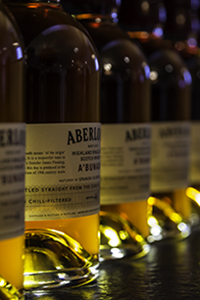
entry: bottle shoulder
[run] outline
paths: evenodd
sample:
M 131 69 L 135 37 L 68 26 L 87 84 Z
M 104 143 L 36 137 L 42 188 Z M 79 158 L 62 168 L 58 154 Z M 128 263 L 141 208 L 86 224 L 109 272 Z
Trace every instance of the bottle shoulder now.
M 171 49 L 162 49 L 164 50 L 157 51 L 151 55 L 149 56 L 148 60 L 151 70 L 152 74 L 156 72 L 156 73 L 158 77 L 157 79 L 163 80 L 167 80 L 168 84 L 171 79 L 178 87 L 180 81 L 182 77 L 183 82 L 185 82 L 185 86 L 190 86 L 192 83 L 192 78 L 190 73 L 186 64 L 179 54 L 175 51 Z M 155 81 L 153 80 L 152 84 Z
M 26 62 L 31 66 L 35 68 L 45 68 L 49 67 L 70 69 L 79 68 L 86 68 L 89 66 L 91 72 L 95 72 L 98 71 L 98 54 L 91 38 L 81 24 L 61 9 L 51 5 L 32 3 L 32 5 L 26 4 L 9 5 L 9 6 L 21 30 L 25 45 Z
M 23 42 L 16 24 L 13 17 L 4 5 L 0 1 L 0 79 L 0 122 L 6 123 L 9 122 L 16 122 L 16 123 L 24 121 L 24 117 L 23 84 Z
M 126 74 L 130 73 L 130 76 L 134 71 L 134 73 L 140 70 L 140 69 L 144 69 L 145 65 L 147 68 L 148 66 L 146 59 L 146 58 L 142 52 L 137 45 L 128 40 L 124 39 L 115 39 L 117 40 L 112 40 L 102 47 L 99 52 L 101 60 L 102 65 L 103 63 L 103 68 L 105 68 L 104 65 L 109 63 L 112 64 L 113 71 L 117 73 L 123 73 L 123 70 Z
M 117 24 L 109 20 L 104 20 L 101 18 L 94 18 L 96 19 L 84 20 L 80 20 L 81 23 L 84 27 L 89 33 L 97 46 L 98 50 L 99 50 L 105 45 L 111 41 L 116 40 L 125 40 L 129 39 L 129 37 L 126 32 L 121 29 Z
M 0 25 L 1 29 L 0 48 L 0 58 L 1 64 L 6 61 L 9 56 L 9 62 L 14 63 L 22 59 L 23 55 L 23 41 L 20 35 L 17 25 L 14 20 L 12 15 L 10 13 L 2 3 L 0 3 Z
M 111 22 L 103 22 L 99 24 L 84 21 L 86 22 L 81 22 L 86 28 L 97 46 L 99 52 L 103 73 L 109 74 L 110 77 L 124 74 L 132 76 L 131 74 L 139 70 L 144 69 L 144 66 L 148 67 L 147 64 L 146 58 L 140 47 L 136 43 L 132 41 L 129 37 L 118 25 Z M 112 68 L 112 72 L 110 72 L 110 68 Z

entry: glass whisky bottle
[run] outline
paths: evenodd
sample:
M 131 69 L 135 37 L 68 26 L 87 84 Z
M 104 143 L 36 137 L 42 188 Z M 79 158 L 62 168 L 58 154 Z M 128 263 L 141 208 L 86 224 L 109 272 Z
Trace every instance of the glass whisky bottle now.
M 26 86 L 25 101 L 25 116 L 27 125 L 26 154 L 25 220 L 26 236 L 24 287 L 28 289 L 43 289 L 64 286 L 68 287 L 81 285 L 93 281 L 97 276 L 99 245 L 99 200 L 100 178 L 100 135 L 99 112 L 99 63 L 96 50 L 89 36 L 82 26 L 69 15 L 62 10 L 58 1 L 47 1 L 5 1 L 16 19 L 22 33 L 25 45 Z
M 174 49 L 176 50 L 185 62 L 191 74 L 192 78 L 191 101 L 191 135 L 190 158 L 189 185 L 186 191 L 187 195 L 191 201 L 191 214 L 190 221 L 193 226 L 199 224 L 200 220 L 200 204 L 199 200 L 200 194 L 200 160 L 199 156 L 200 146 L 199 142 L 200 136 L 200 84 L 200 68 L 199 45 L 198 41 L 199 29 L 199 22 L 198 13 L 200 2 L 198 1 L 195 2 L 183 0 L 179 3 L 170 1 L 166 3 L 167 16 L 165 32 L 166 39 L 170 39 L 172 41 Z
M 189 165 L 190 131 L 190 101 L 191 75 L 182 59 L 174 50 L 171 41 L 163 39 L 165 22 L 166 22 L 166 10 L 163 1 L 159 0 L 153 1 L 135 1 L 123 0 L 121 6 L 119 17 L 120 24 L 129 35 L 133 41 L 138 42 L 142 48 L 147 58 L 148 63 L 150 67 L 151 95 L 151 124 L 152 128 L 151 169 L 151 196 L 148 200 L 148 223 L 150 227 L 150 235 L 147 241 L 152 242 L 168 238 L 182 239 L 188 236 L 190 232 L 189 222 L 191 211 L 190 201 L 186 197 L 185 192 L 188 185 Z
M 12 297 L 21 298 L 19 290 L 23 289 L 24 248 L 24 188 L 25 166 L 25 133 L 23 92 L 24 86 L 23 44 L 20 33 L 12 15 L 0 0 L 0 299 Z
M 130 39 L 117 23 L 118 1 L 74 1 L 62 0 L 62 6 L 68 11 L 84 26 L 91 36 L 99 52 L 101 65 L 101 87 L 100 91 L 102 135 L 101 140 L 101 185 L 100 202 L 101 206 L 100 231 L 101 235 L 100 250 L 100 256 L 102 260 L 111 259 L 117 259 L 129 256 L 135 259 L 146 254 L 149 248 L 145 239 L 149 234 L 147 222 L 147 199 L 149 195 L 150 171 L 150 94 L 149 67 L 142 52 Z

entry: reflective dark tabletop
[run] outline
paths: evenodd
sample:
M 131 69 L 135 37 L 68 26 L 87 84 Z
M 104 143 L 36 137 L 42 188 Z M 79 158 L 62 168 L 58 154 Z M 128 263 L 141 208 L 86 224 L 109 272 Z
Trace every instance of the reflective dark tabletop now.
M 102 263 L 99 270 L 99 278 L 92 284 L 79 288 L 73 289 L 61 289 L 43 293 L 28 294 L 25 300 L 94 300 L 135 300 L 146 299 L 151 300 L 172 299 L 185 299 L 189 300 L 196 299 L 200 299 L 200 228 L 195 228 L 192 233 L 187 239 L 180 241 L 173 241 L 168 240 L 152 245 L 150 251 L 146 257 L 135 261 L 131 260 L 121 260 Z

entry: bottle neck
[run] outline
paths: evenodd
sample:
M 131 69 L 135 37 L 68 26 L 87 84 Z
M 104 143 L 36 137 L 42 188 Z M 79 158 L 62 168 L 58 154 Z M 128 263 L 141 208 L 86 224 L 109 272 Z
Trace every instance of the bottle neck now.
M 145 43 L 154 40 L 158 40 L 163 38 L 163 31 L 162 27 L 158 27 L 156 28 L 155 29 L 155 33 L 154 31 L 150 32 L 144 31 L 134 31 L 128 30 L 127 32 L 131 39 L 135 39 L 140 40 L 141 43 Z
M 88 13 L 89 14 L 81 14 L 75 15 L 76 19 L 80 21 L 94 22 L 94 23 L 98 25 L 98 24 L 100 25 L 102 23 L 107 21 L 117 23 L 118 21 L 118 19 L 117 18 L 113 18 L 112 15 L 107 14 L 109 15 L 94 14 L 96 13 L 92 14 Z
M 70 14 L 81 20 L 89 20 L 87 21 L 96 20 L 105 20 L 105 19 L 116 22 L 118 21 L 118 11 L 121 1 L 122 0 L 60 0 L 62 6 L 65 11 Z
M 60 6 L 60 0 L 4 0 L 1 2 L 8 3 L 24 4 L 31 3 L 43 4 L 47 4 L 51 5 L 51 4 L 55 5 Z

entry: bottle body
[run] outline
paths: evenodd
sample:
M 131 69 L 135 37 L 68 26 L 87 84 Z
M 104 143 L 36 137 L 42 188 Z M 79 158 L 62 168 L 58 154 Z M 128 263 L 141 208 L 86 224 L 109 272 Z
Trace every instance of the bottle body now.
M 26 67 L 26 112 L 27 132 L 26 163 L 26 228 L 27 258 L 25 262 L 25 276 L 28 288 L 40 286 L 40 271 L 46 270 L 50 271 L 51 276 L 43 278 L 45 286 L 76 285 L 88 282 L 97 277 L 96 271 L 92 274 L 98 263 L 99 243 L 98 239 L 99 211 L 99 166 L 100 156 L 99 95 L 99 68 L 97 55 L 92 43 L 83 29 L 74 19 L 62 11 L 56 4 L 32 3 L 25 3 L 16 5 L 8 4 L 18 23 L 25 41 Z M 34 253 L 31 252 L 34 234 L 38 240 L 37 247 L 41 247 L 39 251 L 44 251 L 46 256 L 50 259 L 47 265 L 43 265 L 39 257 L 34 270 L 30 268 Z M 70 271 L 83 269 L 85 273 L 72 279 Z M 34 278 L 33 286 L 29 286 L 30 279 L 29 275 L 35 271 L 39 275 Z M 62 252 L 55 252 L 51 247 L 51 242 L 56 245 L 57 241 Z M 46 236 L 49 241 L 48 246 L 39 242 Z M 60 272 L 67 274 L 60 280 L 60 273 L 56 271 L 61 264 Z M 92 164 L 88 163 L 92 158 Z M 28 28 L 32 28 L 31 33 Z M 52 259 L 47 255 L 52 255 Z
M 101 148 L 101 193 L 100 197 L 101 209 L 101 254 L 104 258 L 107 257 L 106 250 L 113 247 L 120 249 L 121 255 L 117 254 L 116 258 L 120 258 L 126 256 L 123 251 L 123 239 L 117 232 L 117 227 L 121 228 L 117 220 L 116 214 L 121 218 L 131 223 L 131 225 L 124 225 L 124 232 L 127 231 L 127 235 L 134 239 L 132 231 L 126 229 L 132 226 L 136 227 L 139 233 L 144 236 L 148 236 L 147 213 L 147 200 L 149 193 L 150 171 L 150 129 L 149 122 L 150 118 L 149 69 L 143 54 L 137 46 L 130 41 L 128 37 L 111 18 L 96 14 L 92 14 L 88 19 L 82 15 L 75 16 L 87 30 L 96 44 L 100 56 L 101 66 L 101 121 L 102 125 Z M 109 227 L 114 236 L 119 235 L 113 245 L 112 236 L 107 236 L 106 229 Z M 126 243 L 126 249 L 133 247 L 133 241 Z M 114 258 L 114 251 L 110 253 L 109 257 Z M 146 254 L 146 250 L 142 249 L 142 255 Z
M 0 2 L 0 17 L 1 37 L 0 46 L 1 50 L 0 61 L 0 120 L 1 142 L 0 148 L 1 156 L 1 176 L 0 193 L 1 191 L 0 202 L 1 207 L 0 220 L 1 225 L 0 236 L 0 275 L 20 290 L 23 286 L 24 254 L 24 180 L 25 140 L 25 132 L 23 97 L 24 70 L 23 67 L 23 47 L 20 35 L 13 22 L 12 17 L 5 7 Z
M 149 215 L 148 220 L 151 230 L 151 236 L 149 241 L 153 241 L 161 239 L 167 236 L 174 237 L 184 237 L 188 235 L 189 231 L 189 227 L 184 222 L 189 222 L 191 211 L 190 203 L 185 195 L 185 191 L 188 185 L 189 163 L 190 127 L 189 121 L 190 117 L 190 98 L 191 76 L 184 62 L 174 50 L 171 41 L 167 40 L 163 40 L 163 27 L 166 20 L 166 11 L 163 1 L 149 1 L 144 5 L 138 1 L 132 2 L 128 0 L 123 0 L 121 14 L 119 17 L 121 25 L 126 28 L 131 38 L 139 43 L 145 54 L 151 70 L 150 76 L 151 86 L 151 111 L 152 133 L 151 177 L 151 189 L 152 197 L 148 199 L 149 207 Z M 136 11 L 136 6 L 138 14 L 136 18 L 138 22 L 131 16 L 131 11 Z M 184 223 L 183 230 L 179 230 L 179 225 Z M 179 139 L 179 148 L 177 145 Z
M 199 224 L 200 213 L 199 206 L 199 202 L 200 180 L 200 175 L 199 152 L 199 132 L 200 126 L 199 103 L 199 76 L 200 60 L 197 53 L 192 55 L 186 61 L 188 67 L 190 71 L 192 76 L 192 80 L 193 84 L 192 83 L 191 100 L 191 138 L 190 163 L 189 182 L 189 186 L 186 192 L 187 195 L 191 201 L 192 207 L 191 222 L 193 226 Z
M 64 124 L 52 123 L 50 124 L 27 124 L 27 131 L 26 173 L 26 186 L 25 190 L 26 196 L 26 229 L 37 228 L 47 228 L 54 229 L 67 234 L 75 240 L 79 242 L 83 248 L 97 260 L 99 249 L 98 233 L 99 221 L 99 200 L 100 142 L 100 127 L 98 123 L 70 123 Z M 81 138 L 81 131 L 86 140 L 81 146 L 81 141 L 77 140 Z M 39 147 L 36 141 L 40 141 Z M 90 136 L 89 131 L 94 133 Z M 76 136 L 77 131 L 79 135 Z
M 148 228 L 146 218 L 146 200 L 149 194 L 150 170 L 150 163 L 149 159 L 150 151 L 150 137 L 149 114 L 150 110 L 149 97 L 148 66 L 142 52 L 133 44 L 129 40 L 119 38 L 109 42 L 99 50 L 102 64 L 101 105 L 102 137 L 101 156 L 101 209 L 107 211 L 115 211 L 130 221 L 144 236 L 148 236 Z M 112 37 L 115 30 L 111 25 L 109 37 Z M 104 34 L 109 31 L 106 25 L 103 30 Z M 111 70 L 105 69 L 110 66 L 111 64 Z
M 191 213 L 191 206 L 185 194 L 186 189 L 188 185 L 189 175 L 190 139 L 190 125 L 189 121 L 190 115 L 190 89 L 192 80 L 189 72 L 182 60 L 172 49 L 154 52 L 149 58 L 151 71 L 152 93 L 152 144 L 151 185 L 152 197 L 149 203 L 157 199 L 162 199 L 165 204 L 167 204 L 165 212 L 164 223 L 168 224 L 167 220 L 172 220 L 175 226 L 170 229 L 171 233 L 174 237 L 178 236 L 183 237 L 187 236 L 189 232 L 189 228 L 185 223 L 181 230 L 179 224 L 189 221 Z M 158 234 L 156 238 L 160 239 L 162 237 Z M 155 216 L 160 214 L 155 210 Z M 171 205 L 172 210 L 168 209 Z M 176 234 L 180 232 L 180 236 Z
M 192 77 L 191 100 L 191 114 L 190 118 L 191 128 L 191 138 L 190 157 L 189 180 L 189 185 L 186 191 L 187 195 L 191 201 L 191 213 L 190 220 L 192 225 L 195 225 L 199 223 L 199 203 L 198 198 L 200 186 L 199 150 L 199 122 L 200 118 L 199 111 L 199 75 L 200 64 L 198 40 L 199 24 L 198 16 L 199 2 L 191 3 L 187 1 L 183 1 L 182 4 L 170 2 L 166 2 L 166 7 L 168 15 L 166 26 L 166 38 L 172 39 L 173 46 L 185 62 L 190 72 Z M 183 22 L 179 22 L 181 18 Z M 173 13 L 169 12 L 173 11 Z
M 149 158 L 151 129 L 149 124 L 137 123 L 131 123 L 129 124 L 102 124 L 101 164 L 101 210 L 106 211 L 115 212 L 131 222 L 144 237 L 148 236 L 147 215 L 147 205 L 146 200 L 149 196 L 149 184 L 150 162 Z

